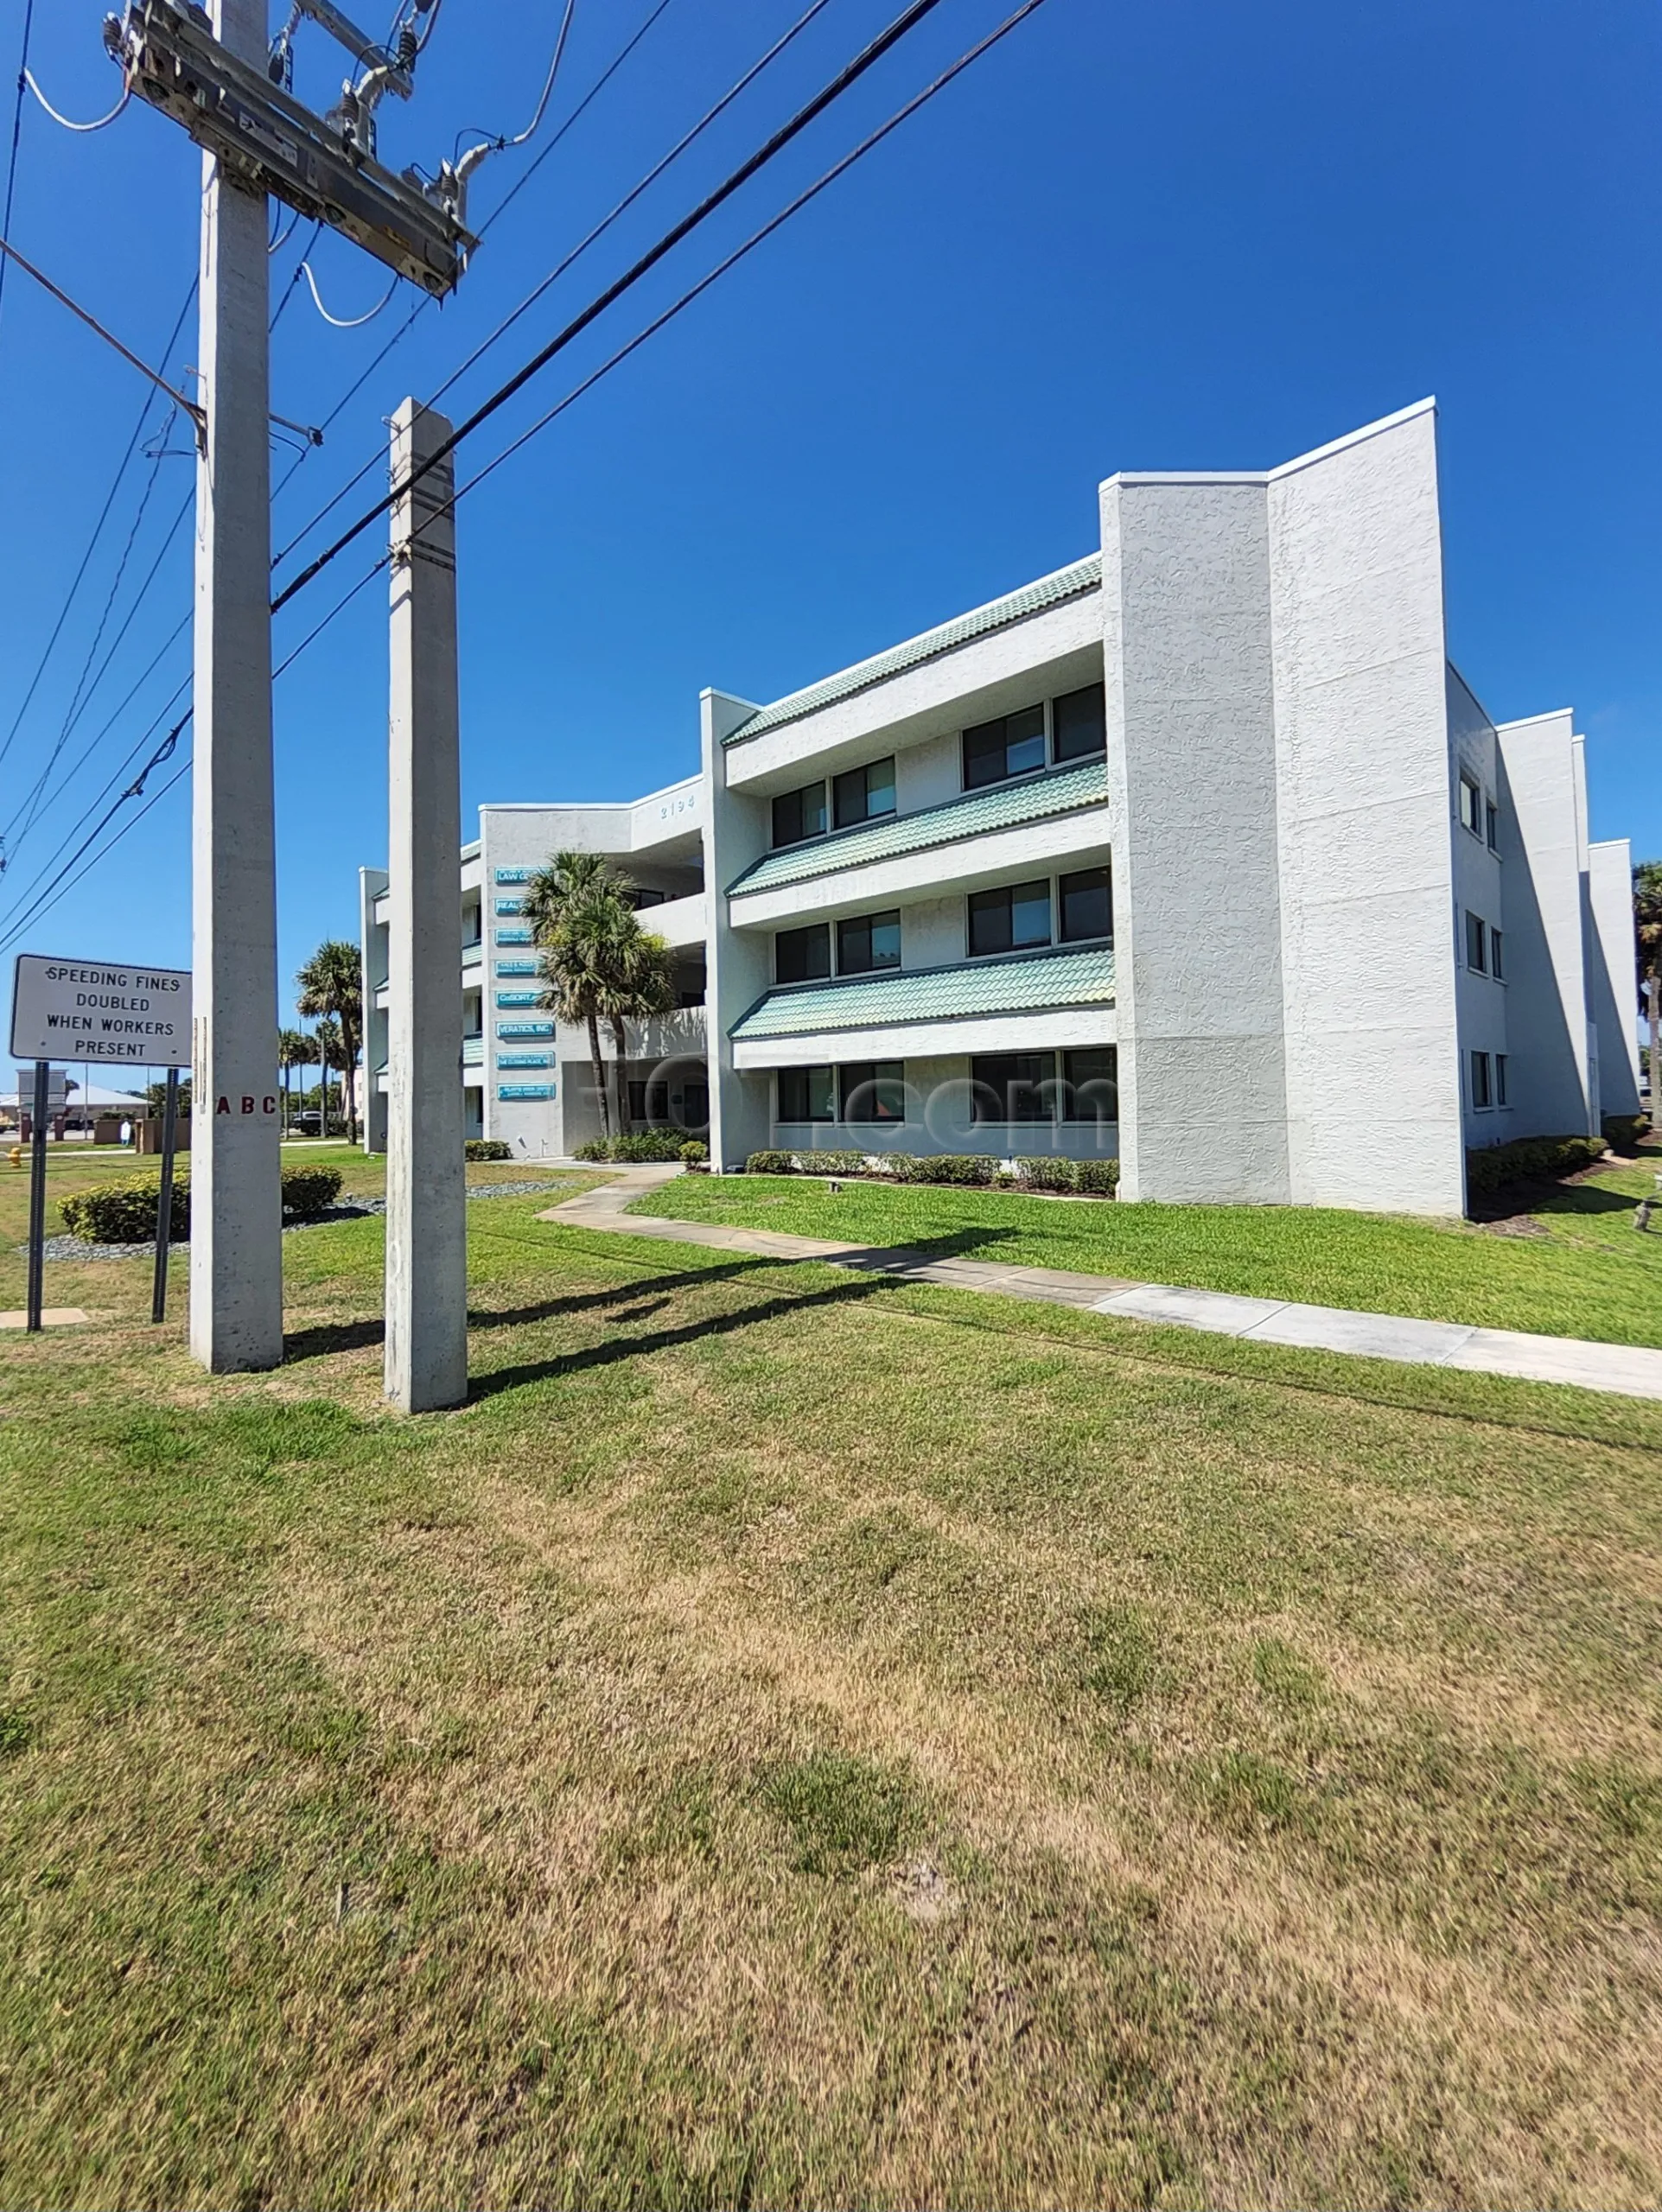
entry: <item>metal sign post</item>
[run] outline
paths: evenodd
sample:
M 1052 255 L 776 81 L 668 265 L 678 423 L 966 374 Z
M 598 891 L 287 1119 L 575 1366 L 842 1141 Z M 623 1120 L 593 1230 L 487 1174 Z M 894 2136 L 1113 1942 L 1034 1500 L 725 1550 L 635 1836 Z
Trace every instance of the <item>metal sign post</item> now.
M 167 1261 L 176 1135 L 179 1066 L 191 1056 L 193 990 L 191 973 L 122 962 L 80 960 L 19 954 L 14 971 L 11 1047 L 15 1058 L 35 1063 L 29 1224 L 27 1330 L 41 1328 L 45 1204 L 46 1126 L 50 1103 L 50 1062 L 54 1054 L 90 1065 L 165 1066 L 169 1071 L 152 1320 L 164 1318 Z
M 177 1066 L 169 1066 L 167 1071 L 162 1160 L 153 1286 L 152 1322 L 158 1325 L 165 1320 L 169 1260 L 170 1251 L 179 1084 Z
M 35 1063 L 31 1139 L 31 1177 L 28 1239 L 28 1274 L 26 1331 L 37 1333 L 42 1327 L 43 1250 L 46 1192 L 46 1127 L 49 1102 L 49 1063 L 41 1060 Z

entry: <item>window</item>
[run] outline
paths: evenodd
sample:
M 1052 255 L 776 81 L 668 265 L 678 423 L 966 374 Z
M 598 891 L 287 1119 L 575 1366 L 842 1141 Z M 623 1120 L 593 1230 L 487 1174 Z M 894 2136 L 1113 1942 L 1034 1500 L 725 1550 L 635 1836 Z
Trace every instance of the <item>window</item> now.
M 625 894 L 629 906 L 637 912 L 666 902 L 668 894 L 661 890 L 639 886 L 631 886 Z
M 826 829 L 825 785 L 821 781 L 774 797 L 772 810 L 773 844 L 776 849 L 820 836 Z
M 1049 1052 L 977 1056 L 971 1059 L 973 1121 L 981 1125 L 1049 1122 L 1054 1119 L 1051 1094 L 1054 1087 L 1054 1057 Z
M 1487 972 L 1486 944 L 1487 933 L 1485 922 L 1468 910 L 1465 915 L 1466 963 L 1468 969 L 1479 974 Z
M 898 910 L 841 921 L 837 926 L 837 970 L 840 975 L 855 975 L 901 967 L 901 925 Z
M 1507 1105 L 1507 1074 L 1508 1055 L 1496 1054 L 1493 1062 L 1495 1105 L 1503 1108 Z
M 633 1122 L 660 1125 L 669 1121 L 669 1087 L 666 1081 L 660 1079 L 648 1081 L 631 1079 L 627 1085 L 630 1118 Z
M 969 952 L 974 957 L 1028 947 L 1050 944 L 1050 887 L 1048 880 L 1039 880 L 972 893 L 969 899 Z
M 976 789 L 1046 766 L 1045 711 L 1041 703 L 965 731 L 962 736 L 964 788 Z
M 1109 872 L 1105 867 L 1062 875 L 1059 883 L 1060 937 L 1065 942 L 1107 938 L 1111 935 L 1111 912 Z
M 835 1118 L 835 1082 L 833 1068 L 828 1065 L 780 1070 L 778 1076 L 778 1120 L 783 1123 L 830 1122 Z
M 1492 799 L 1486 803 L 1486 818 L 1487 842 L 1490 850 L 1498 852 L 1500 841 L 1499 831 L 1499 808 Z
M 840 829 L 895 812 L 895 760 L 892 756 L 838 775 L 833 780 L 833 825 Z
M 902 1123 L 906 1118 L 903 1063 L 896 1061 L 876 1063 L 846 1064 L 840 1069 L 842 1121 L 853 1124 Z
M 775 936 L 775 976 L 780 983 L 799 982 L 828 977 L 831 972 L 830 925 L 823 924 L 779 932 Z
M 1062 1118 L 1067 1122 L 1095 1123 L 1098 1127 L 1118 1123 L 1118 1116 L 1117 1046 L 1069 1051 L 1063 1054 Z
M 1459 779 L 1460 818 L 1464 827 L 1474 835 L 1482 836 L 1482 793 L 1480 785 L 1462 771 Z
M 1057 764 L 1103 753 L 1105 748 L 1105 687 L 1096 683 L 1058 698 L 1053 703 L 1054 758 Z
M 1490 972 L 1496 980 L 1504 980 L 1503 951 L 1503 934 L 1500 930 L 1492 927 L 1489 931 L 1489 955 Z
M 1474 1109 L 1486 1109 L 1492 1106 L 1491 1083 L 1491 1059 L 1488 1052 L 1474 1051 L 1470 1053 L 1472 1103 Z

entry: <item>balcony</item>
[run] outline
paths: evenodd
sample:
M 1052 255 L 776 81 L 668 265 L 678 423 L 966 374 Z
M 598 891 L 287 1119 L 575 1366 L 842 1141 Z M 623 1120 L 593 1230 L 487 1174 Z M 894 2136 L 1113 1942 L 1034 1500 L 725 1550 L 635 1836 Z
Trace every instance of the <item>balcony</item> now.
M 921 1057 L 973 1051 L 1041 1049 L 1113 1041 L 1116 962 L 1111 944 L 963 962 L 942 968 L 815 982 L 770 990 L 736 1022 L 730 1032 L 735 1068 L 754 1069 L 837 1059 Z
M 705 945 L 707 931 L 706 902 L 703 891 L 640 908 L 638 916 L 643 928 L 663 938 L 674 950 Z
M 899 904 L 949 889 L 967 889 L 1067 857 L 1107 848 L 1110 839 L 1106 762 L 1099 757 L 1002 783 L 910 814 L 894 816 L 766 854 L 729 887 L 729 917 L 735 927 L 774 925 L 780 921 Z
M 624 1027 L 628 1056 L 631 1060 L 661 1061 L 685 1056 L 704 1058 L 706 1052 L 707 1029 L 704 1007 L 682 1008 L 649 1020 L 627 1022 Z

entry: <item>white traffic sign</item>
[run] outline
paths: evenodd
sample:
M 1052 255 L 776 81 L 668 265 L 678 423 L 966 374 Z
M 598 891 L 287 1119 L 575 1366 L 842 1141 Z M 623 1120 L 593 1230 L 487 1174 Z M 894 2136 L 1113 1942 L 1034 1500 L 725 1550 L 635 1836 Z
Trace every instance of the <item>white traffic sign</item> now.
M 175 1067 L 190 1065 L 192 1027 L 191 973 L 148 966 L 22 955 L 16 957 L 10 1050 L 17 1060 Z

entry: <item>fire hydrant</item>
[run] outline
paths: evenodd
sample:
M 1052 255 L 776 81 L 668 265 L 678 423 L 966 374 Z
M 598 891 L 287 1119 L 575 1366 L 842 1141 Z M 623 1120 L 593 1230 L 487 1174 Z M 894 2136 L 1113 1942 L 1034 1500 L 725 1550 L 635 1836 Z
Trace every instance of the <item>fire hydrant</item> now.
M 8 1155 L 9 1164 L 15 1168 L 21 1168 L 23 1163 L 23 1155 L 22 1147 L 19 1145 L 15 1145 L 10 1148 Z

